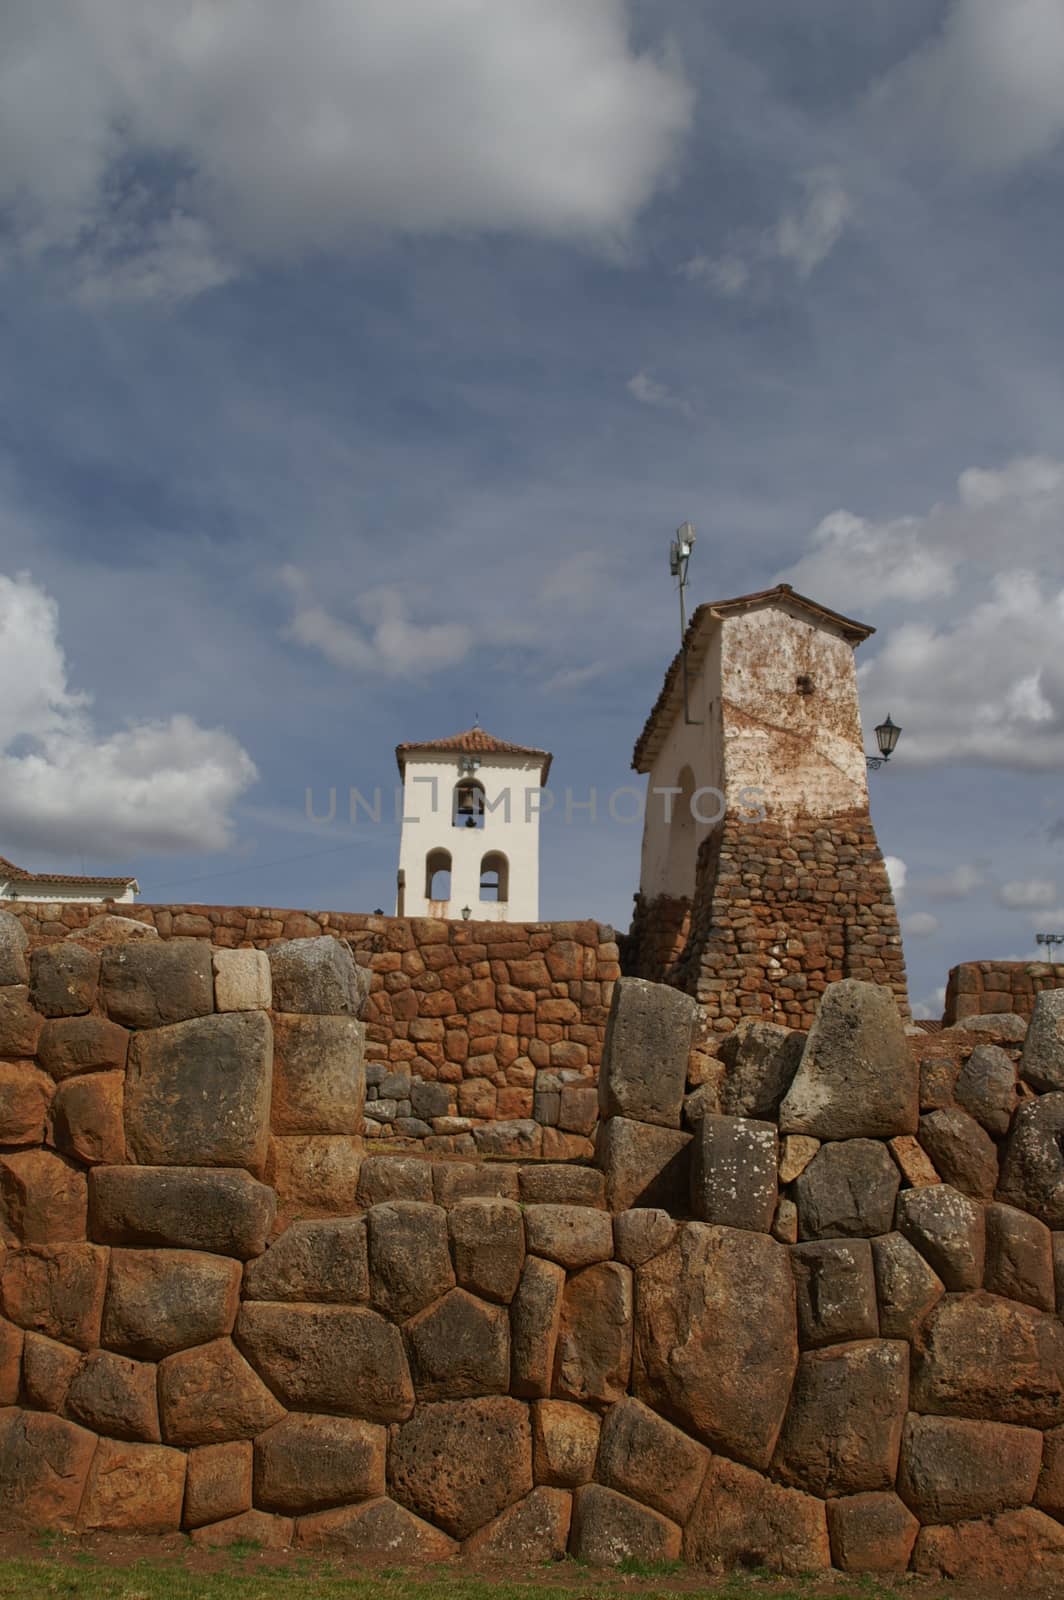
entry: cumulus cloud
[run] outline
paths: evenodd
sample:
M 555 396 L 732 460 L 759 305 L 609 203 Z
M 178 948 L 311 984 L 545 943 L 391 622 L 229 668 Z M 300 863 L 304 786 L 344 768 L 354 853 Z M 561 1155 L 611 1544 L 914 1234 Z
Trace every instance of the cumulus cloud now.
M 919 1000 L 913 1002 L 912 1011 L 914 1019 L 923 1020 L 936 1020 L 941 1018 L 944 1013 L 946 997 L 946 986 L 941 986 Z
M 644 372 L 638 372 L 626 384 L 627 392 L 638 402 L 655 409 L 673 411 L 690 420 L 695 413 L 689 401 L 677 394 L 666 385 L 656 380 Z
M 0 704 L 0 849 L 96 854 L 120 859 L 124 854 L 149 851 L 225 849 L 232 841 L 231 806 L 258 776 L 252 760 L 224 730 L 203 728 L 185 715 L 131 725 L 110 734 L 99 734 L 90 715 L 90 697 L 69 687 L 55 601 L 26 574 L 11 578 L 0 574 L 0 679 L 6 688 Z
M 0 207 L 12 222 L 14 247 L 30 256 L 55 247 L 75 252 L 89 297 L 101 295 L 106 276 L 135 296 L 189 294 L 223 280 L 242 265 L 346 248 L 385 233 L 411 235 L 456 230 L 513 230 L 603 242 L 625 231 L 668 174 L 691 119 L 693 96 L 676 62 L 632 47 L 626 0 L 361 0 L 306 0 L 298 7 L 217 0 L 60 0 L 44 9 L 32 0 L 14 0 L 5 10 L 5 47 L 0 62 Z
M 904 895 L 908 876 L 908 868 L 905 861 L 895 855 L 888 855 L 884 857 L 884 862 L 895 900 L 900 902 Z
M 953 901 L 964 899 L 984 886 L 986 879 L 982 869 L 972 863 L 960 863 L 945 874 L 933 876 L 922 881 L 920 887 L 925 896 L 938 900 Z
M 384 587 L 365 592 L 356 603 L 360 623 L 339 618 L 315 601 L 308 580 L 300 570 L 289 565 L 280 571 L 281 582 L 293 598 L 294 612 L 281 637 L 317 652 L 334 666 L 345 671 L 403 677 L 454 665 L 466 657 L 473 644 L 472 630 L 463 623 L 414 623 L 407 617 L 405 601 L 398 590 Z
M 698 254 L 680 266 L 681 274 L 693 281 L 700 281 L 718 295 L 733 299 L 760 282 L 766 270 L 783 262 L 801 280 L 808 279 L 833 251 L 854 215 L 854 204 L 840 171 L 832 167 L 814 168 L 800 175 L 802 202 L 787 208 L 773 225 L 758 235 L 733 239 L 728 250 L 720 255 Z
M 1004 883 L 998 887 L 996 894 L 997 903 L 1006 909 L 1021 910 L 1056 906 L 1058 897 L 1056 883 L 1045 879 L 1033 878 L 1024 880 L 1014 880 Z
M 1051 151 L 1064 134 L 1064 8 L 1055 0 L 954 0 L 941 29 L 873 87 L 866 110 L 879 140 L 908 150 L 920 158 L 933 150 L 969 168 L 990 172 L 1010 169 Z
M 903 919 L 901 925 L 903 934 L 909 937 L 920 938 L 930 937 L 940 929 L 939 919 L 929 912 L 914 912 Z

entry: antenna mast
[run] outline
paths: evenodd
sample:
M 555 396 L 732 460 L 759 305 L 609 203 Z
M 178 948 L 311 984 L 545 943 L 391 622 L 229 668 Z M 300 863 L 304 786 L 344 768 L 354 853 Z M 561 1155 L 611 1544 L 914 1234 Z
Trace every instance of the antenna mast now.
M 679 528 L 670 545 L 670 574 L 678 580 L 680 610 L 681 666 L 685 725 L 700 725 L 700 720 L 691 718 L 689 711 L 686 633 L 687 629 L 686 592 L 688 577 L 688 567 L 696 536 L 694 527 L 690 521 L 685 521 Z

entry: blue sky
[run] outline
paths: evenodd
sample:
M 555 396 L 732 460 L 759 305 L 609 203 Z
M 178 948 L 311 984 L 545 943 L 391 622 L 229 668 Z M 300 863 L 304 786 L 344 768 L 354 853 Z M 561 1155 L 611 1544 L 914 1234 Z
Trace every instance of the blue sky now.
M 627 922 L 638 873 L 638 827 L 563 815 L 565 786 L 579 799 L 629 782 L 630 751 L 676 643 L 667 539 L 684 517 L 697 524 L 693 600 L 746 592 L 782 578 L 879 629 L 860 655 L 867 727 L 889 710 L 906 729 L 895 765 L 873 779 L 873 814 L 898 882 L 914 998 L 928 1007 L 957 959 L 1033 954 L 1035 930 L 1064 928 L 1064 417 L 1060 195 L 1064 148 L 1064 9 L 1054 0 L 580 0 L 307 0 L 298 8 L 203 0 L 11 0 L 0 23 L 0 676 L 0 852 L 29 865 L 135 871 L 147 897 L 362 909 L 392 904 L 397 828 L 308 821 L 304 794 L 395 783 L 393 745 L 470 725 L 554 750 L 559 807 L 544 823 L 543 913 Z

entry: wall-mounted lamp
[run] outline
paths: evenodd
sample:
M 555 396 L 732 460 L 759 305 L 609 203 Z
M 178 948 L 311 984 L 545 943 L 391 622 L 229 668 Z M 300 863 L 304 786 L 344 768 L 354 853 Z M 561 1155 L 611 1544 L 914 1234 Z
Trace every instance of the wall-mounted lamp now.
M 874 732 L 880 753 L 878 757 L 866 756 L 866 762 L 869 769 L 878 770 L 889 760 L 897 745 L 902 729 L 894 723 L 888 713 L 885 721 L 876 726 Z
M 461 914 L 463 921 L 468 921 L 471 916 L 471 908 L 467 905 L 462 908 Z
M 459 770 L 464 773 L 471 774 L 476 772 L 481 767 L 481 761 L 479 757 L 470 755 L 463 755 L 460 759 L 459 766 Z

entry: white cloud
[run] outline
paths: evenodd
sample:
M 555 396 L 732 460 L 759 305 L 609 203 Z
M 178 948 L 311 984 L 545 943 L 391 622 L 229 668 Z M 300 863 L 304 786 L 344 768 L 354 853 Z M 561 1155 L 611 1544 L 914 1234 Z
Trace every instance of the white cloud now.
M 1056 907 L 1058 897 L 1056 884 L 1049 880 L 1033 878 L 1025 880 L 1013 880 L 1000 885 L 996 893 L 997 904 L 1005 908 L 1015 910 L 1034 908 Z
M 675 411 L 690 420 L 695 413 L 689 401 L 678 395 L 666 385 L 656 380 L 644 372 L 639 372 L 627 381 L 626 388 L 629 394 L 640 403 L 655 409 Z
M 828 258 L 853 218 L 855 207 L 841 175 L 835 167 L 810 169 L 799 176 L 805 194 L 801 203 L 784 211 L 775 224 L 757 236 L 735 237 L 727 251 L 717 257 L 699 253 L 682 265 L 679 271 L 692 281 L 700 281 L 723 298 L 735 298 L 757 284 L 765 269 L 782 263 L 791 268 L 798 278 L 805 281 Z
M 281 570 L 280 579 L 294 599 L 294 615 L 282 632 L 282 637 L 316 651 L 338 669 L 366 674 L 379 673 L 395 677 L 412 676 L 459 663 L 473 646 L 473 632 L 466 624 L 453 622 L 425 623 L 409 621 L 404 599 L 398 590 L 384 587 L 365 592 L 356 603 L 361 624 L 339 619 L 313 600 L 308 580 L 300 570 L 290 566 Z
M 185 715 L 132 725 L 109 735 L 98 734 L 89 713 L 89 697 L 70 690 L 54 601 L 24 573 L 13 579 L 0 574 L 0 680 L 6 688 L 0 704 L 0 849 L 105 855 L 120 860 L 124 854 L 153 850 L 219 850 L 231 843 L 230 807 L 257 776 L 253 762 L 236 741 L 221 729 L 205 729 Z
M 901 926 L 903 934 L 909 937 L 920 938 L 930 937 L 940 929 L 939 919 L 929 912 L 914 912 L 902 920 Z
M 906 862 L 897 856 L 888 855 L 884 857 L 884 862 L 895 900 L 900 902 L 904 896 L 908 875 L 908 868 Z
M 984 872 L 974 864 L 962 862 L 945 874 L 931 877 L 922 881 L 920 887 L 923 893 L 930 898 L 946 901 L 962 900 L 984 886 L 986 880 Z
M 541 687 L 543 693 L 564 695 L 576 692 L 589 684 L 599 680 L 613 670 L 613 663 L 606 661 L 596 661 L 580 667 L 560 669 L 544 681 Z
M 945 1009 L 946 989 L 943 985 L 920 1000 L 913 1002 L 912 1011 L 914 1019 L 925 1020 L 937 1020 L 942 1018 Z
M 1059 0 L 955 0 L 940 32 L 882 79 L 870 94 L 867 110 L 878 139 L 924 158 L 931 149 L 975 170 L 999 171 L 1018 166 L 1051 150 L 1064 132 L 1064 11 Z
M 32 255 L 54 247 L 76 251 L 88 296 L 100 295 L 106 271 L 133 296 L 186 294 L 220 281 L 244 264 L 350 248 L 385 232 L 409 235 L 459 230 L 513 230 L 604 243 L 623 233 L 669 173 L 692 114 L 693 97 L 677 63 L 632 48 L 626 0 L 346 0 L 305 0 L 299 7 L 217 0 L 58 0 L 46 9 L 29 0 L 10 0 L 0 67 L 0 206 L 13 220 L 16 248 Z
M 734 298 L 741 294 L 749 283 L 751 275 L 749 267 L 740 255 L 730 254 L 715 258 L 704 254 L 693 257 L 680 268 L 682 274 L 692 281 L 703 281 L 715 292 L 725 298 Z
M 866 614 L 872 602 L 886 610 L 887 624 L 859 668 L 862 700 L 877 717 L 886 708 L 905 729 L 898 758 L 923 765 L 962 761 L 1044 772 L 1064 766 L 1064 663 L 1058 650 L 1064 618 L 1064 462 L 1033 456 L 1014 460 L 998 470 L 972 468 L 959 475 L 956 499 L 933 506 L 927 513 L 878 522 L 836 510 L 813 530 L 805 555 L 779 577 L 843 612 Z

